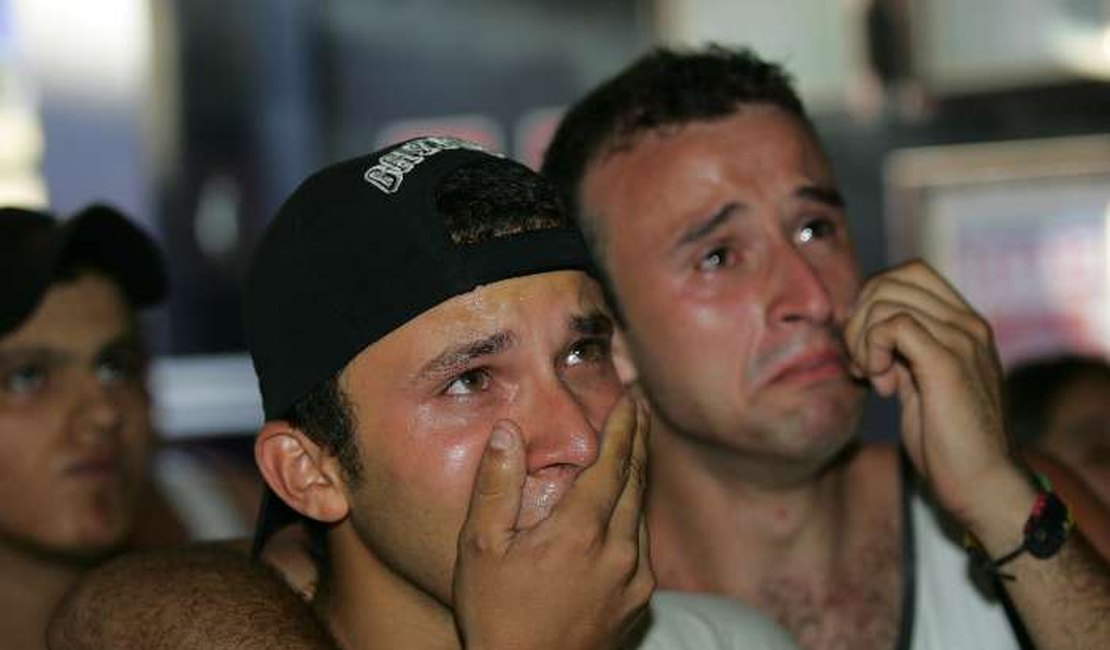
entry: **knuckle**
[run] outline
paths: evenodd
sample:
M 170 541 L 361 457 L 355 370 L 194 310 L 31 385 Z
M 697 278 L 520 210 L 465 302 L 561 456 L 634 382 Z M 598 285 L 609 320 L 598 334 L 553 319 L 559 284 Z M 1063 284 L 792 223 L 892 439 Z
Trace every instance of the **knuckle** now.
M 458 550 L 460 555 L 469 556 L 479 556 L 491 554 L 495 550 L 495 545 L 492 538 L 474 531 L 463 530 L 465 531 L 460 535 L 458 543 Z
M 625 471 L 630 474 L 630 478 L 634 483 L 636 488 L 641 490 L 645 488 L 647 484 L 647 464 L 644 459 L 634 457 L 630 457 Z
M 627 594 L 633 605 L 633 611 L 642 604 L 646 604 L 657 587 L 657 580 L 651 571 L 642 571 L 635 576 L 627 585 Z
M 987 343 L 993 339 L 993 332 L 989 323 L 981 316 L 977 314 L 970 314 L 966 320 L 965 328 L 978 342 Z
M 640 563 L 640 551 L 637 543 L 630 540 L 612 544 L 607 554 L 607 560 L 615 570 L 624 575 L 631 575 L 635 572 Z

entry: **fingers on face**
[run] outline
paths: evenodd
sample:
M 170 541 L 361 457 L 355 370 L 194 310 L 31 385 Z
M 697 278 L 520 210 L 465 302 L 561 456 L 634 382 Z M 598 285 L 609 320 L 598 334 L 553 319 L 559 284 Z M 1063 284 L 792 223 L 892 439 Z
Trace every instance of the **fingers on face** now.
M 624 477 L 624 482 L 620 496 L 613 511 L 609 525 L 610 533 L 622 539 L 636 539 L 637 530 L 644 520 L 643 497 L 647 485 L 648 467 L 647 439 L 650 431 L 650 419 L 645 404 L 637 398 L 635 402 L 636 414 L 636 422 L 633 433 L 633 442 Z
M 514 422 L 503 420 L 496 423 L 480 461 L 471 496 L 467 517 L 459 538 L 460 548 L 479 552 L 503 551 L 514 536 L 522 498 L 522 490 L 526 475 L 525 457 L 521 431 Z
M 634 400 L 625 394 L 616 404 L 606 420 L 602 435 L 601 448 L 596 462 L 581 472 L 574 486 L 557 506 L 549 519 L 556 525 L 564 519 L 576 519 L 584 524 L 587 520 L 594 523 L 594 528 L 603 534 L 607 529 L 615 507 L 622 494 L 629 472 L 641 412 Z

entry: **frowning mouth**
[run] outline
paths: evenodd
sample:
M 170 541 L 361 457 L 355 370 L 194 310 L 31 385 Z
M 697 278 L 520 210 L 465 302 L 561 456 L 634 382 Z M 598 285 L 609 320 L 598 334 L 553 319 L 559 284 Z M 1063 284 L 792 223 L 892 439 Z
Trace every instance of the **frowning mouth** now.
M 808 384 L 830 379 L 847 377 L 847 371 L 844 358 L 836 349 L 827 348 L 800 354 L 789 359 L 777 369 L 773 370 L 769 379 L 765 384 Z

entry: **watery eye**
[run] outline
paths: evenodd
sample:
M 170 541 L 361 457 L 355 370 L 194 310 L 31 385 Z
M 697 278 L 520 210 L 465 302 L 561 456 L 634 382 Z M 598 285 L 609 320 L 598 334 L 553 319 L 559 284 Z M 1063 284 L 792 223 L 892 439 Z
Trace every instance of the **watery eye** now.
M 567 365 L 572 366 L 587 363 L 597 363 L 606 361 L 609 357 L 610 351 L 610 341 L 606 338 L 594 338 L 590 339 L 586 339 L 576 342 L 569 352 L 566 361 Z
M 24 366 L 7 373 L 3 378 L 3 387 L 6 393 L 17 395 L 26 395 L 34 392 L 41 388 L 45 383 L 47 375 L 45 370 L 38 366 Z
M 717 270 L 724 267 L 731 262 L 731 253 L 728 248 L 722 247 L 718 247 L 711 250 L 700 259 L 697 266 L 698 270 L 704 272 L 709 272 Z
M 827 238 L 835 234 L 836 226 L 833 222 L 827 219 L 816 219 L 806 223 L 800 230 L 798 234 L 798 239 L 800 243 L 807 243 L 813 240 Z
M 454 396 L 468 395 L 483 391 L 489 388 L 490 380 L 490 376 L 485 370 L 479 369 L 475 369 L 463 373 L 459 375 L 449 383 L 443 394 Z

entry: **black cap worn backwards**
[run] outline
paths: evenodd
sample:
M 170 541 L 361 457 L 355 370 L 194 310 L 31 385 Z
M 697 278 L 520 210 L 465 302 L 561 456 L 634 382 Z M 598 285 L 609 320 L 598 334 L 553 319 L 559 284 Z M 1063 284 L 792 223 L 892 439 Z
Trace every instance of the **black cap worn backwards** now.
M 501 159 L 471 143 L 448 137 L 421 137 L 327 167 L 306 179 L 279 209 L 255 251 L 247 279 L 244 313 L 248 343 L 258 377 L 266 420 L 283 418 L 297 401 L 341 371 L 361 350 L 438 304 L 483 285 L 515 277 L 566 269 L 592 271 L 588 250 L 578 230 L 570 228 L 546 228 L 509 235 L 474 244 L 454 244 L 434 203 L 436 190 L 445 177 L 467 165 Z M 267 490 L 255 535 L 256 551 L 274 530 L 296 517 L 288 507 Z
M 0 208 L 0 336 L 13 331 L 30 316 L 56 278 L 60 266 L 68 262 L 104 272 L 118 284 L 133 307 L 154 305 L 166 295 L 167 281 L 160 252 L 151 238 L 114 208 L 95 203 L 66 220 L 59 220 L 49 212 L 8 207 Z

